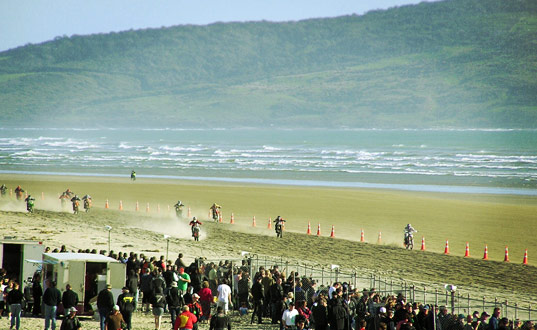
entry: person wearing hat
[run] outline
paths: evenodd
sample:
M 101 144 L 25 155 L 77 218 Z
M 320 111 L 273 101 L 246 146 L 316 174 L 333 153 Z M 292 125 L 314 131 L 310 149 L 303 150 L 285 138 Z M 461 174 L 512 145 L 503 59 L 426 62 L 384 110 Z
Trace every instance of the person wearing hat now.
M 125 324 L 126 323 L 121 313 L 120 314 L 120 309 L 118 305 L 114 305 L 112 309 L 111 313 L 108 314 L 105 321 L 105 330 L 121 330 Z
M 127 325 L 124 330 L 131 330 L 132 328 L 131 321 L 132 323 L 132 314 L 135 309 L 135 298 L 134 296 L 126 286 L 122 288 L 122 294 L 118 295 L 117 304 L 120 309 L 120 313 L 121 313 Z
M 101 290 L 98 295 L 97 300 L 97 307 L 99 312 L 100 320 L 100 329 L 105 330 L 105 321 L 114 306 L 114 298 L 111 292 L 112 287 L 109 283 L 105 289 Z
M 191 313 L 195 315 L 198 321 L 200 320 L 203 314 L 202 311 L 201 305 L 199 304 L 199 300 L 200 296 L 196 293 L 195 292 L 192 296 L 192 303 L 188 304 L 189 309 Z M 198 328 L 198 323 L 197 321 L 193 323 L 193 330 L 197 330 Z
M 77 311 L 76 307 L 71 307 L 66 310 L 65 311 L 66 316 L 64 318 L 61 325 L 60 330 L 78 330 L 82 328 L 80 321 L 76 315 Z
M 181 309 L 184 304 L 183 299 L 178 289 L 178 285 L 176 281 L 172 281 L 166 298 L 171 319 L 171 324 L 175 324 L 176 319 L 181 312 Z
M 477 329 L 478 330 L 488 330 L 488 323 L 487 321 L 490 316 L 486 311 L 483 311 L 479 320 L 479 325 Z

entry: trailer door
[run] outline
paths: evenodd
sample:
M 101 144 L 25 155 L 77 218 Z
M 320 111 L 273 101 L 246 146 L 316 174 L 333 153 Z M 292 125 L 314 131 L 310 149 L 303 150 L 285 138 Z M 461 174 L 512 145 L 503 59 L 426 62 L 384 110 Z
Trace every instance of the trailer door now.
M 114 301 L 116 301 L 118 296 L 122 293 L 122 289 L 125 285 L 126 281 L 126 265 L 122 263 L 116 262 L 109 262 L 108 265 L 108 277 L 107 281 L 112 287 L 112 292 L 114 296 Z
M 30 262 L 24 260 L 27 259 L 42 260 L 42 255 L 44 251 L 45 247 L 41 244 L 25 244 L 21 246 L 23 246 L 22 265 L 22 281 L 29 279 L 27 278 L 32 278 L 34 274 L 41 266 L 37 264 Z
M 68 279 L 64 277 L 65 284 L 70 284 L 73 291 L 78 294 L 80 305 L 84 302 L 85 289 L 84 289 L 86 273 L 86 261 L 70 261 L 68 268 Z M 64 291 L 64 288 L 61 289 Z

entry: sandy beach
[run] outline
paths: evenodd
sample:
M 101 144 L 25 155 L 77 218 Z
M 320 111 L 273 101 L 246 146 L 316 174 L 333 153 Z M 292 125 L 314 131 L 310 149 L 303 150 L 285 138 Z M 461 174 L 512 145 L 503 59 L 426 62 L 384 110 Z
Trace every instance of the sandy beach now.
M 150 180 L 142 179 L 132 182 L 127 178 L 2 175 L 0 181 L 13 189 L 19 184 L 36 198 L 36 213 L 26 214 L 24 204 L 9 197 L 0 200 L 0 219 L 2 236 L 39 240 L 54 248 L 65 244 L 68 249 L 90 248 L 107 249 L 108 237 L 103 227 L 107 225 L 113 226 L 111 246 L 114 251 L 136 251 L 151 255 L 165 255 L 166 245 L 163 234 L 171 235 L 169 253 L 170 259 L 183 252 L 188 262 L 199 255 L 211 259 L 240 258 L 241 251 L 300 260 L 321 265 L 339 264 L 342 268 L 367 270 L 405 279 L 437 284 L 452 283 L 478 294 L 530 297 L 537 295 L 537 283 L 532 279 L 535 272 L 532 257 L 537 255 L 537 247 L 532 236 L 537 230 L 537 197 L 515 196 L 420 193 L 383 190 L 333 189 L 328 188 L 242 185 L 208 182 Z M 71 214 L 70 207 L 62 210 L 57 196 L 68 187 L 80 196 L 91 194 L 95 205 L 90 213 Z M 179 198 L 191 211 L 191 215 L 199 217 L 204 222 L 201 242 L 193 242 L 186 219 L 179 220 L 171 210 Z M 287 219 L 285 239 L 277 239 L 273 231 L 267 229 L 268 219 L 279 215 Z M 403 228 L 408 222 L 417 229 L 415 251 L 407 251 L 402 246 Z M 209 206 L 214 202 L 223 206 L 223 224 L 207 221 Z M 521 265 L 524 249 L 528 249 L 530 265 Z M 509 247 L 511 263 L 503 262 L 505 245 Z M 481 260 L 485 243 L 488 247 L 490 261 Z M 471 258 L 463 258 L 466 242 L 470 244 Z M 426 241 L 427 252 L 419 249 L 422 235 Z M 443 255 L 446 240 L 449 240 L 450 256 Z M 331 225 L 334 225 L 336 238 L 329 238 Z M 312 226 L 313 235 L 306 235 L 308 221 Z M 365 234 L 366 243 L 359 242 L 362 228 Z M 322 230 L 322 238 L 315 235 L 319 223 Z M 379 231 L 382 235 L 382 244 L 377 244 Z M 235 224 L 228 224 L 233 211 Z M 252 229 L 252 220 L 255 215 L 257 227 Z M 118 211 L 120 200 L 124 211 Z M 106 199 L 111 207 L 105 210 Z M 137 200 L 140 210 L 135 211 Z

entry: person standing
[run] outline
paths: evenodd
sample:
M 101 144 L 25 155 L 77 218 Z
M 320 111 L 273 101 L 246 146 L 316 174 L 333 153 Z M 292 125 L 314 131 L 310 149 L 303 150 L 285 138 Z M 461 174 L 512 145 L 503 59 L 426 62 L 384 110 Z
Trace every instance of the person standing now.
M 176 320 L 174 326 L 173 330 L 192 330 L 194 326 L 194 323 L 198 322 L 197 321 L 197 319 L 195 315 L 189 311 L 189 307 L 186 305 L 182 307 L 182 311 L 183 311 Z
M 134 295 L 130 292 L 128 287 L 122 287 L 122 294 L 118 295 L 117 304 L 119 306 L 121 315 L 122 315 L 127 325 L 124 330 L 132 330 L 132 314 L 135 309 L 135 299 Z
M 227 279 L 223 278 L 221 282 L 217 289 L 218 295 L 217 306 L 222 306 L 225 314 L 227 314 L 227 312 L 232 305 L 231 294 L 231 289 L 227 284 Z
M 191 282 L 189 274 L 184 271 L 184 267 L 180 267 L 179 270 L 178 279 L 179 281 L 177 282 L 178 286 L 179 293 L 182 297 L 187 291 L 188 285 Z
M 282 318 L 283 328 L 286 329 L 293 329 L 295 326 L 295 321 L 297 314 L 298 316 L 298 312 L 294 307 L 294 303 L 290 301 L 288 308 L 283 313 Z
M 72 290 L 70 284 L 66 284 L 66 292 L 65 290 L 62 296 L 62 302 L 64 310 L 64 312 L 67 317 L 68 314 L 68 310 L 72 307 L 76 307 L 77 306 L 79 301 L 78 294 Z
M 39 316 L 41 313 L 41 301 L 43 294 L 43 290 L 41 284 L 41 278 L 39 274 L 35 275 L 32 281 L 32 294 L 34 303 L 33 304 L 32 315 L 35 316 Z
M 192 303 L 188 304 L 189 309 L 191 313 L 195 315 L 198 321 L 195 322 L 194 322 L 193 326 L 193 330 L 197 330 L 198 328 L 198 323 L 203 315 L 202 309 L 200 304 L 199 303 L 199 299 L 201 297 L 197 294 L 195 292 L 192 296 Z
M 45 310 L 45 330 L 49 330 L 49 328 L 56 330 L 56 315 L 57 307 L 61 301 L 61 293 L 56 287 L 56 282 L 54 281 L 48 280 L 48 286 L 44 293 L 43 298 L 43 302 Z
M 97 307 L 99 312 L 100 322 L 100 329 L 105 330 L 105 322 L 114 307 L 114 298 L 111 292 L 112 287 L 109 283 L 106 288 L 100 291 L 97 298 Z M 119 308 L 118 311 L 119 313 Z
M 251 323 L 252 325 L 257 314 L 257 323 L 262 324 L 263 307 L 264 297 L 264 289 L 262 283 L 261 284 L 264 274 L 257 277 L 256 280 L 252 286 L 251 291 L 253 298 L 254 309 L 252 313 Z
M 223 311 L 223 309 L 220 305 L 217 309 L 217 314 L 211 318 L 209 330 L 231 330 L 231 323 L 229 318 Z
M 202 322 L 208 321 L 210 319 L 211 315 L 211 304 L 213 301 L 213 294 L 211 289 L 210 288 L 210 284 L 208 281 L 204 281 L 202 285 L 202 289 L 198 293 L 200 297 L 200 304 L 202 308 Z
M 180 295 L 178 288 L 177 281 L 172 281 L 170 289 L 166 297 L 169 311 L 171 319 L 171 323 L 174 324 L 178 316 L 181 312 L 181 309 L 184 304 L 183 299 Z
M 104 330 L 122 330 L 122 326 L 125 321 L 122 315 L 119 311 L 119 307 L 118 305 L 114 305 L 111 312 L 106 316 L 105 321 L 105 326 Z
M 11 309 L 11 325 L 10 329 L 13 329 L 14 325 L 16 328 L 16 330 L 19 330 L 20 326 L 20 322 L 22 307 L 22 302 L 24 297 L 17 282 L 15 282 L 12 290 L 9 294 L 7 298 L 9 304 Z
M 61 325 L 60 330 L 80 330 L 82 327 L 80 321 L 76 315 L 77 311 L 76 307 L 72 307 L 66 310 L 66 315 L 62 321 Z

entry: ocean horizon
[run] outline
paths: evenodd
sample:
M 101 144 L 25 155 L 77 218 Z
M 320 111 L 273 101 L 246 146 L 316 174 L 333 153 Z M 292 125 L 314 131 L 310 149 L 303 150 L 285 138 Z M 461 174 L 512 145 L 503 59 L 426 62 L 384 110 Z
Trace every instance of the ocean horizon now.
M 139 177 L 287 185 L 388 189 L 441 192 L 537 195 L 537 130 L 525 129 L 459 129 L 455 128 L 425 129 L 275 129 L 130 128 L 5 128 L 0 128 L 0 173 L 100 176 L 128 176 L 133 169 Z

